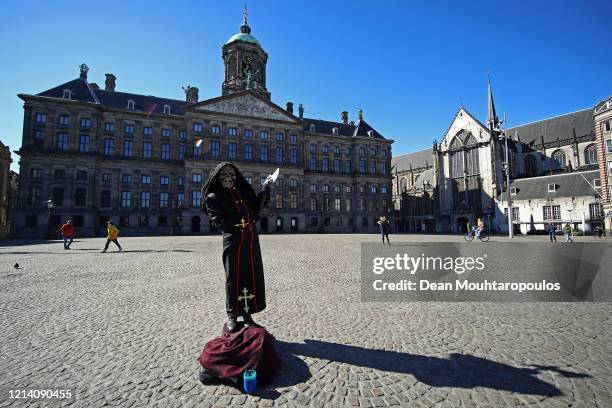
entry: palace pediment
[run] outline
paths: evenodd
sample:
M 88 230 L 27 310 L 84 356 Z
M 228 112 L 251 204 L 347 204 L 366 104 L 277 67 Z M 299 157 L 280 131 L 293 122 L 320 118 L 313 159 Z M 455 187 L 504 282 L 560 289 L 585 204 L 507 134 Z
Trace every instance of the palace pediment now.
M 277 105 L 251 92 L 246 91 L 223 96 L 200 102 L 188 108 L 190 110 L 194 112 L 214 112 L 255 118 L 298 123 L 299 119 L 294 116 Z

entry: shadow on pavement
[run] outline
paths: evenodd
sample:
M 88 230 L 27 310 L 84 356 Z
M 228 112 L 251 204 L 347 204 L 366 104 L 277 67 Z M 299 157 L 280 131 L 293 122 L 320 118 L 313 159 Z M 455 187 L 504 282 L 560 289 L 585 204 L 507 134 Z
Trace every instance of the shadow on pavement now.
M 296 384 L 310 377 L 310 373 L 304 377 L 304 362 L 295 356 L 302 356 L 328 360 L 382 371 L 413 375 L 419 381 L 434 387 L 446 387 L 471 388 L 482 387 L 522 394 L 538 395 L 551 397 L 563 395 L 562 391 L 551 384 L 537 378 L 536 374 L 546 371 L 553 371 L 567 378 L 590 378 L 588 374 L 570 372 L 554 366 L 533 365 L 532 368 L 521 368 L 471 355 L 454 353 L 447 358 L 433 357 L 391 351 L 371 349 L 316 340 L 306 339 L 303 344 L 277 341 L 277 347 L 283 358 L 283 373 L 279 373 L 272 384 L 273 388 Z M 294 378 L 283 378 L 285 373 L 295 373 Z

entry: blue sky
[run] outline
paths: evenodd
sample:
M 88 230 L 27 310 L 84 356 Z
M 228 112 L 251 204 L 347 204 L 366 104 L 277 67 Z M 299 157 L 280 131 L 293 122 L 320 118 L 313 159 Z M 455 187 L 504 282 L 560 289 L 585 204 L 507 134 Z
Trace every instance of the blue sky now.
M 274 102 L 283 107 L 286 101 L 303 104 L 308 117 L 339 121 L 341 111 L 346 109 L 353 120 L 359 107 L 364 110 L 364 118 L 385 136 L 394 140 L 394 155 L 430 147 L 434 138 L 440 139 L 461 102 L 482 121 L 486 118 L 487 76 L 490 72 L 498 114 L 507 113 L 509 127 L 589 107 L 612 94 L 612 3 L 608 0 L 564 1 L 461 2 L 451 1 L 422 2 L 394 1 L 286 1 L 250 0 L 248 4 L 252 34 L 258 38 L 269 55 L 267 85 Z M 185 98 L 181 86 L 190 85 L 200 87 L 200 99 L 218 96 L 223 76 L 221 45 L 239 29 L 244 1 L 106 1 L 101 3 L 58 0 L 5 3 L 0 38 L 0 139 L 14 150 L 20 147 L 23 119 L 22 103 L 17 93 L 37 93 L 77 77 L 80 62 L 89 64 L 89 81 L 103 85 L 105 72 L 117 75 L 117 90 L 180 99 Z M 12 169 L 17 170 L 17 155 Z

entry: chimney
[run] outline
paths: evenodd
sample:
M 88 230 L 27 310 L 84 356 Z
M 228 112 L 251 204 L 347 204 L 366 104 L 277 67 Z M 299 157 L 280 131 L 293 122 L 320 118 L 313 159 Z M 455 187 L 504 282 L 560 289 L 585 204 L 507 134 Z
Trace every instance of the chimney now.
M 287 102 L 286 105 L 286 110 L 291 114 L 293 114 L 293 102 Z
M 341 119 L 343 124 L 348 124 L 348 112 L 346 111 L 342 111 L 341 114 Z
M 116 76 L 112 74 L 108 73 L 106 74 L 105 75 L 106 79 L 105 80 L 105 90 L 108 91 L 113 92 L 115 91 L 116 83 Z
M 303 119 L 304 113 L 304 108 L 302 104 L 300 103 L 298 108 L 299 114 L 299 118 L 302 119 Z
M 186 101 L 190 103 L 197 103 L 199 98 L 198 94 L 199 90 L 197 87 L 187 86 L 188 87 L 183 87 L 184 92 L 185 90 L 186 97 Z
M 358 111 L 358 119 L 359 121 L 363 120 L 363 111 L 364 110 L 360 109 Z

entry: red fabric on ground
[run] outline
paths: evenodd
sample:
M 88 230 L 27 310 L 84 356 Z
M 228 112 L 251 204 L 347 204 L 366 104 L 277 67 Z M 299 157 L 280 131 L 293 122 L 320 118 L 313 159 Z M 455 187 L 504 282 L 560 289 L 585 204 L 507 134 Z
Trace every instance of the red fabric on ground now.
M 231 333 L 224 327 L 222 336 L 211 340 L 205 346 L 198 360 L 203 367 L 223 380 L 232 377 L 238 377 L 242 382 L 242 374 L 246 370 L 254 367 L 257 372 L 258 383 L 263 384 L 269 383 L 280 365 L 280 361 L 274 345 L 276 339 L 265 328 L 257 326 L 246 327 L 242 326 L 235 332 Z

